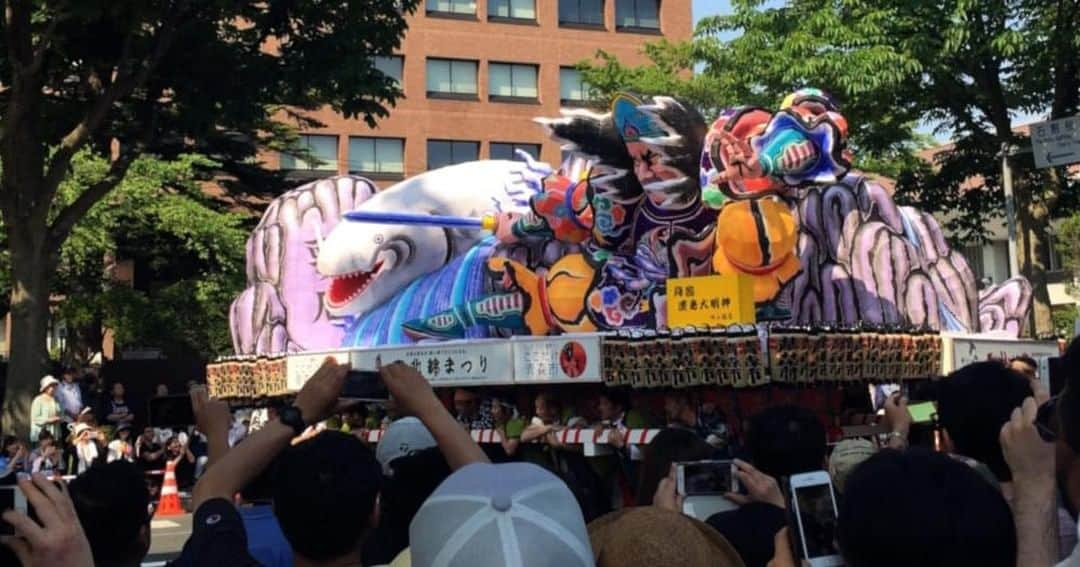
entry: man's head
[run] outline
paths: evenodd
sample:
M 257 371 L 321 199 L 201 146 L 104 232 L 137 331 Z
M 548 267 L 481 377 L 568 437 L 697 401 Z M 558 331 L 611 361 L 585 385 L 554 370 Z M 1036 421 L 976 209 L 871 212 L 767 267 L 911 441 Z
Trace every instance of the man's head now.
M 118 460 L 107 464 L 92 467 L 70 482 L 69 489 L 77 514 L 91 547 L 95 565 L 116 567 L 140 565 L 149 548 L 150 542 L 150 518 L 148 513 L 149 497 L 142 472 L 133 464 L 123 460 Z
M 1010 418 L 1013 410 L 1021 405 L 1024 399 L 1033 395 L 1029 381 L 998 361 L 988 361 L 971 364 L 955 371 L 938 384 L 938 417 L 952 451 L 985 464 L 1001 482 L 1011 481 L 1011 473 L 1003 457 L 999 439 L 1001 428 Z
M 478 409 L 477 397 L 475 393 L 469 390 L 462 388 L 458 388 L 454 390 L 453 399 L 453 403 L 456 415 L 463 418 L 470 418 L 474 416 Z
M 826 453 L 826 432 L 823 424 L 810 410 L 794 405 L 781 405 L 768 408 L 750 418 L 746 439 L 749 460 L 761 471 L 777 479 L 795 474 L 819 470 L 824 466 Z
M 557 398 L 549 392 L 539 392 L 535 399 L 535 415 L 546 423 L 551 423 L 556 422 L 560 419 L 561 405 Z
M 665 416 L 669 424 L 684 420 L 684 416 L 688 416 L 690 412 L 695 412 L 695 408 L 693 396 L 689 391 L 683 390 L 672 390 L 665 395 L 664 400 L 664 406 Z M 685 425 L 693 425 L 690 422 Z
M 38 443 L 38 448 L 43 449 L 48 446 L 52 445 L 55 441 L 54 436 L 47 430 L 42 430 L 39 434 L 37 439 Z
M 114 382 L 111 388 L 111 391 L 114 398 L 119 399 L 123 398 L 125 394 L 125 388 L 122 382 Z
M 69 383 L 69 384 L 74 382 L 76 378 L 76 374 L 74 369 L 70 368 L 65 368 L 62 373 L 62 379 L 65 383 Z
M 144 428 L 141 436 L 143 443 L 148 443 L 153 442 L 155 437 L 155 433 L 154 428 L 148 426 Z
M 167 385 L 163 383 L 158 383 L 155 389 L 155 397 L 164 397 L 169 396 L 169 389 Z
M 1009 362 L 1009 368 L 1017 372 L 1030 380 L 1033 380 L 1037 378 L 1038 363 L 1032 358 L 1026 355 L 1023 355 L 1012 358 Z
M 602 420 L 611 421 L 617 420 L 629 407 L 629 397 L 623 390 L 605 389 L 600 394 L 598 398 L 597 405 L 598 412 Z
M 883 450 L 856 467 L 849 477 L 839 510 L 838 533 L 840 546 L 848 567 L 884 567 L 920 565 L 975 565 L 990 567 L 1016 566 L 1017 548 L 1015 524 L 1008 505 L 999 491 L 969 466 L 942 454 L 914 450 L 906 452 Z
M 1059 431 L 1056 457 L 1055 461 L 1059 488 L 1065 497 L 1065 503 L 1074 516 L 1080 508 L 1080 335 L 1071 341 L 1063 357 L 1063 372 L 1066 377 L 1065 385 L 1056 402 L 1056 425 Z
M 333 431 L 324 431 L 311 439 L 289 448 L 280 456 L 276 472 L 273 502 L 275 515 L 295 554 L 312 561 L 321 562 L 340 558 L 356 552 L 365 534 L 377 522 L 376 503 L 382 480 L 381 469 L 372 452 L 356 437 Z

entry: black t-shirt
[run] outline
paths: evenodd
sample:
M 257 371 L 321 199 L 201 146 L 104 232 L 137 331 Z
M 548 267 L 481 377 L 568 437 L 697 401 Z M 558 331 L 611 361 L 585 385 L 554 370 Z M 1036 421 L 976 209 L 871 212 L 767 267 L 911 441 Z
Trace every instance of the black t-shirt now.
M 241 517 L 232 503 L 222 498 L 216 498 L 205 502 L 196 510 L 192 523 L 192 534 L 185 543 L 180 556 L 167 565 L 171 567 L 208 566 L 218 566 L 243 567 L 261 565 L 248 552 L 247 534 Z
M 165 470 L 166 461 L 164 452 L 157 458 L 153 460 L 147 460 L 148 453 L 156 453 L 162 450 L 162 446 L 155 442 L 136 442 L 139 443 L 139 455 L 137 461 L 144 470 Z

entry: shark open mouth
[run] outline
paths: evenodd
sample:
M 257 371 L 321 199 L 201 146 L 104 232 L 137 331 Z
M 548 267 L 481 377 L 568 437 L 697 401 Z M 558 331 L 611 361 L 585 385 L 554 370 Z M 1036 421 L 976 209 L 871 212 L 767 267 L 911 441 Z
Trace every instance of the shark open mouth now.
M 330 306 L 335 307 L 344 306 L 363 293 L 378 276 L 384 262 L 378 260 L 370 271 L 359 270 L 351 273 L 334 276 L 330 285 L 327 296 Z

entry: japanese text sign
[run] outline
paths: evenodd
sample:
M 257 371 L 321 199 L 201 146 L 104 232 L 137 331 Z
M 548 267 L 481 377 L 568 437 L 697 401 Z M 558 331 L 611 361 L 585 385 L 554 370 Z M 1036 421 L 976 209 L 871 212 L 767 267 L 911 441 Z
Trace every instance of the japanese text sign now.
M 583 382 L 601 382 L 602 376 L 601 335 L 589 334 L 576 334 L 557 337 L 516 337 L 511 341 L 513 345 L 514 375 L 514 383 Z
M 755 306 L 752 280 L 744 274 L 727 274 L 686 278 L 672 278 L 667 280 L 667 316 L 668 326 L 672 328 L 695 326 L 700 327 L 718 327 L 739 324 L 751 324 L 755 322 Z
M 1080 163 L 1080 116 L 1074 116 L 1051 121 L 1037 123 L 1030 125 L 1030 134 L 1035 162 L 1038 168 L 1043 168 L 1066 165 L 1074 163 Z
M 513 365 L 511 356 L 512 350 L 509 340 L 474 340 L 442 343 L 387 347 L 351 351 L 351 364 L 354 369 L 369 370 L 376 368 L 376 357 L 380 356 L 384 364 L 399 360 L 415 368 L 434 386 L 477 385 L 508 382 L 512 379 Z

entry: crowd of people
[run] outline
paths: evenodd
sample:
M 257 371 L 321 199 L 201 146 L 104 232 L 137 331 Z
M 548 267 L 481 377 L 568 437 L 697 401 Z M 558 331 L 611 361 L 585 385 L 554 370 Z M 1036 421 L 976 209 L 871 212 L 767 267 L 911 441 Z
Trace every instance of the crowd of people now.
M 420 566 L 583 565 L 795 566 L 801 550 L 793 531 L 789 477 L 826 470 L 838 502 L 835 529 L 825 534 L 849 566 L 971 565 L 1080 566 L 1076 519 L 1080 504 L 1080 338 L 1063 356 L 1068 381 L 1060 395 L 1050 398 L 1030 360 L 976 362 L 929 384 L 919 396 L 934 400 L 936 416 L 929 427 L 916 424 L 903 394 L 889 395 L 874 433 L 838 441 L 817 414 L 798 405 L 772 405 L 736 424 L 692 390 L 666 393 L 661 419 L 623 390 L 604 389 L 593 399 L 561 399 L 550 391 L 537 391 L 528 407 L 499 391 L 454 390 L 451 399 L 440 399 L 427 381 L 409 366 L 393 362 L 378 369 L 392 397 L 383 414 L 339 402 L 347 368 L 329 358 L 288 405 L 275 407 L 248 430 L 223 401 L 208 398 L 201 385 L 189 389 L 197 425 L 165 435 L 149 426 L 134 435 L 122 385 L 103 398 L 102 413 L 86 417 L 70 380 L 43 379 L 33 407 L 36 447 L 5 437 L 0 464 L 7 470 L 39 473 L 17 480 L 37 516 L 4 512 L 16 535 L 1 540 L 26 565 L 139 565 L 149 549 L 153 494 L 145 488 L 146 471 L 172 461 L 192 485 L 193 532 L 173 565 L 416 565 Z M 677 480 L 677 462 L 732 458 L 740 489 L 722 495 L 728 506 L 705 514 L 688 507 Z M 560 432 L 570 427 L 610 433 L 603 449 L 587 454 L 582 445 L 563 442 Z M 629 444 L 621 433 L 652 425 L 657 419 L 664 426 L 647 445 Z M 499 442 L 479 445 L 468 433 L 476 429 L 496 429 Z M 68 483 L 52 483 L 44 473 L 60 471 L 78 475 Z M 368 444 L 368 429 L 383 428 L 378 444 Z

